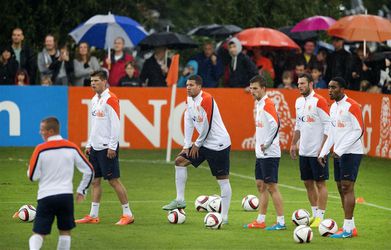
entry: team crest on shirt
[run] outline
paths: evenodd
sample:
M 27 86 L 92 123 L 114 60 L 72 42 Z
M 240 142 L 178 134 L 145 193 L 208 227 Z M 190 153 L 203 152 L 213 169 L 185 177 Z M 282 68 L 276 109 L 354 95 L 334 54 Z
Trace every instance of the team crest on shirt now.
M 337 123 L 337 127 L 340 128 L 344 128 L 345 127 L 345 123 L 342 121 L 338 120 Z
M 261 121 L 257 121 L 255 125 L 255 126 L 259 128 L 263 128 L 264 126 L 264 125 Z
M 197 122 L 202 123 L 204 120 L 202 116 L 200 115 L 198 115 L 197 120 Z
M 312 106 L 310 104 L 308 107 L 309 112 L 311 110 Z

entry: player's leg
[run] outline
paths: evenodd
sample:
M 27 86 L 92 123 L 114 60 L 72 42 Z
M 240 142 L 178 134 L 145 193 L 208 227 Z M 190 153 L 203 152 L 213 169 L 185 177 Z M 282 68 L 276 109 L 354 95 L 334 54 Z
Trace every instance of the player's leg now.
M 71 230 L 76 226 L 74 220 L 74 202 L 72 194 L 64 194 L 55 196 L 55 204 L 52 209 L 55 211 L 57 219 L 57 227 L 59 231 L 59 235 L 57 249 L 65 250 L 69 250 L 71 246 Z
M 34 221 L 33 228 L 33 234 L 29 240 L 29 248 L 31 249 L 37 250 L 41 248 L 43 244 L 44 238 L 46 235 L 50 234 L 52 225 L 55 217 L 55 214 L 52 208 L 52 202 L 50 197 L 46 197 L 39 200 L 36 211 L 36 217 Z
M 227 224 L 228 222 L 228 213 L 229 211 L 232 194 L 232 191 L 231 186 L 229 180 L 229 175 L 224 175 L 222 176 L 216 176 L 217 181 L 220 187 L 221 193 L 222 204 L 221 205 L 221 213 L 223 221 L 223 224 Z
M 66 231 L 60 230 L 59 231 L 59 237 L 57 246 L 57 250 L 69 250 L 71 247 L 71 231 L 69 230 L 64 230 Z
M 334 158 L 334 179 L 336 183 L 339 194 L 341 199 L 342 209 L 344 208 L 344 199 L 343 195 L 341 182 L 342 174 L 340 164 L 340 159 L 338 158 Z
M 327 161 L 325 166 L 321 166 L 318 161 L 316 157 L 311 157 L 310 160 L 311 167 L 313 175 L 313 178 L 316 186 L 317 192 L 317 206 L 318 208 L 316 212 L 315 219 L 311 222 L 310 226 L 316 228 L 318 228 L 321 222 L 324 218 L 324 214 L 325 214 L 328 196 L 328 193 L 326 185 L 326 180 L 328 180 L 329 176 L 328 166 L 328 162 Z
M 41 248 L 43 244 L 44 239 L 44 235 L 34 233 L 29 239 L 29 249 L 32 250 L 37 250 L 41 249 Z
M 311 157 L 299 156 L 299 162 L 301 179 L 303 182 L 307 192 L 307 196 L 310 204 L 311 206 L 312 214 L 311 223 L 316 218 L 318 206 L 318 191 L 315 184 L 313 172 L 311 167 L 310 158 Z

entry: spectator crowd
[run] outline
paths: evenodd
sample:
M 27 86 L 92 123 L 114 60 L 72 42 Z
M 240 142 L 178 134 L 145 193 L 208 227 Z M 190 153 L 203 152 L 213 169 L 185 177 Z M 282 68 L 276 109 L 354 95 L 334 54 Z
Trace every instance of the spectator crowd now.
M 333 77 L 342 76 L 348 83 L 348 87 L 352 90 L 391 94 L 391 53 L 377 58 L 365 48 L 368 53 L 364 54 L 364 46 L 355 47 L 351 52 L 345 49 L 344 40 L 334 37 L 332 41 L 334 47 L 334 51 L 319 47 L 316 40 L 308 40 L 304 42 L 300 51 L 288 50 L 278 50 L 262 47 L 247 49 L 243 47 L 238 39 L 234 37 L 225 40 L 216 47 L 213 41 L 205 41 L 201 51 L 192 55 L 181 71 L 177 87 L 184 87 L 188 78 L 194 75 L 200 75 L 203 79 L 205 88 L 227 87 L 236 88 L 246 88 L 251 78 L 258 74 L 264 75 L 270 81 L 270 87 L 290 89 L 297 88 L 297 76 L 306 72 L 311 74 L 315 88 L 327 89 L 327 84 Z M 98 58 L 94 56 L 88 43 L 84 42 L 79 43 L 75 49 L 71 50 L 68 44 L 58 45 L 56 37 L 50 34 L 44 38 L 42 50 L 37 53 L 26 44 L 22 28 L 14 28 L 11 35 L 11 43 L 1 48 L 0 55 L 0 85 L 53 85 L 90 86 L 89 77 L 91 73 L 102 68 L 107 69 L 110 86 L 133 87 L 159 87 L 166 86 L 166 78 L 171 62 L 167 52 L 167 48 L 161 47 L 155 49 L 150 57 L 145 58 L 124 47 L 125 42 L 122 37 L 116 37 L 113 46 L 113 52 L 107 58 Z

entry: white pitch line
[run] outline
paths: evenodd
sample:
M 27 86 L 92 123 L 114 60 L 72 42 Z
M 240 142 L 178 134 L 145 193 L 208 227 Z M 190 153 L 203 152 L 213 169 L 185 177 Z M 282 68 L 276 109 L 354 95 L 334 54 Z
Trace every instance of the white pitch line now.
M 157 160 L 135 159 L 120 159 L 121 162 L 138 163 L 160 164 L 168 165 L 172 165 L 174 163 L 172 162 L 167 163 L 166 161 L 162 160 Z M 380 209 L 384 210 L 391 211 L 391 208 L 386 207 L 375 204 L 374 203 L 364 202 L 365 203 L 360 203 L 360 204 Z M 306 192 L 306 190 L 307 189 L 294 186 L 279 183 L 278 185 L 285 188 L 303 192 Z M 250 180 L 254 180 L 254 177 L 249 176 L 236 173 L 230 172 L 230 175 L 244 179 Z M 20 161 L 20 162 L 27 161 L 26 159 L 16 158 L 10 158 L 6 159 L 0 159 L 0 161 L 9 161 L 13 160 Z M 329 195 L 328 197 L 335 199 L 340 199 L 340 197 L 339 196 Z M 208 169 L 210 168 L 201 166 L 200 168 L 206 170 L 210 170 Z M 5 202 L 0 202 L 0 203 L 4 203 Z

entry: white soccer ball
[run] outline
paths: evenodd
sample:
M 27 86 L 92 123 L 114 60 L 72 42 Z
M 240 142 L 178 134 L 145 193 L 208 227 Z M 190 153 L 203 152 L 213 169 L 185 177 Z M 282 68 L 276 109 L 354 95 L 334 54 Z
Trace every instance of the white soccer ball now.
M 207 211 L 207 207 L 209 200 L 209 196 L 205 195 L 201 195 L 200 197 L 199 195 L 195 201 L 195 209 L 200 212 L 205 212 Z
M 338 226 L 336 222 L 332 219 L 324 219 L 319 225 L 318 229 L 321 236 L 328 236 L 334 234 L 338 231 Z
M 209 212 L 204 218 L 204 224 L 206 228 L 213 229 L 220 229 L 222 222 L 222 217 L 220 213 L 214 212 Z
M 313 233 L 311 228 L 305 225 L 301 225 L 297 227 L 296 227 L 293 233 L 293 237 L 296 242 L 301 243 L 310 243 L 313 237 Z
M 209 201 L 207 207 L 207 211 L 210 212 L 216 212 L 220 213 L 221 211 L 221 199 L 222 198 L 218 197 L 211 196 L 209 199 Z
M 167 217 L 168 221 L 172 224 L 183 224 L 185 222 L 186 216 L 185 211 L 182 209 L 176 209 L 169 211 Z
M 292 221 L 296 226 L 303 225 L 309 225 L 310 221 L 310 215 L 308 211 L 304 209 L 297 209 L 299 210 L 294 211 L 292 215 Z
M 246 211 L 256 211 L 258 209 L 259 205 L 259 199 L 254 195 L 246 195 L 242 200 L 242 208 Z
M 23 205 L 18 211 L 18 215 L 19 219 L 25 222 L 31 222 L 35 219 L 36 215 L 36 209 L 34 206 L 30 205 Z

